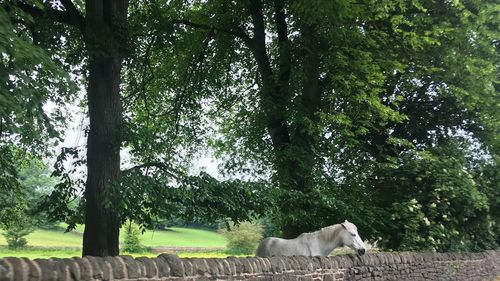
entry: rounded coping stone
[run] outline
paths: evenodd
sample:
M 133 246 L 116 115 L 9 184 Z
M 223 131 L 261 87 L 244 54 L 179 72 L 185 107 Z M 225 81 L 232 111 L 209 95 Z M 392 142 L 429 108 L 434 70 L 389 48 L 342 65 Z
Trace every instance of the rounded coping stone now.
M 400 252 L 402 253 L 398 253 L 400 257 L 401 261 L 401 263 L 406 264 L 409 262 L 408 258 L 406 253 Z
M 268 273 L 272 273 L 271 264 L 270 259 L 266 257 L 267 258 L 260 258 L 260 259 L 262 266 L 263 270 Z
M 243 266 L 243 272 L 246 273 L 254 273 L 254 269 L 252 264 L 249 258 L 244 258 L 240 260 Z
M 221 262 L 222 268 L 223 266 L 223 271 L 222 271 L 224 275 L 228 276 L 232 276 L 234 271 L 233 270 L 230 263 L 229 263 L 227 259 L 222 259 Z
M 13 280 L 13 271 L 9 262 L 4 258 L 5 259 L 0 259 L 0 281 L 8 281 Z
M 110 276 L 109 277 L 110 273 L 105 265 L 105 261 L 102 257 L 86 256 L 81 259 L 88 260 L 91 265 L 93 272 L 92 278 L 100 280 L 104 279 L 105 280 L 109 280 Z
M 285 269 L 282 261 L 282 257 L 274 256 L 273 257 L 269 257 L 269 259 L 271 266 L 271 271 L 274 273 L 281 273 L 286 270 Z
M 139 257 L 135 259 L 142 264 L 143 268 L 143 274 L 141 274 L 145 277 L 150 278 L 158 277 L 159 275 L 157 267 L 153 260 L 154 259 L 152 259 L 145 257 Z
M 141 257 L 136 257 L 138 258 L 134 258 L 135 262 L 139 269 L 139 273 L 141 278 L 145 277 L 146 275 L 146 265 L 140 260 L 138 259 Z
M 347 254 L 345 255 L 348 261 L 349 263 L 350 261 L 350 266 L 355 266 L 356 264 L 356 262 L 357 258 L 355 254 Z
M 124 261 L 115 257 L 107 256 L 109 257 L 104 257 L 104 260 L 111 266 L 112 270 L 112 277 L 115 279 L 125 279 L 127 275 L 126 268 Z
M 319 259 L 316 258 L 318 257 L 310 257 L 309 259 L 314 271 L 322 269 L 322 265 Z
M 3 259 L 8 265 L 8 270 L 11 274 L 10 273 L 12 279 L 5 279 L 8 280 L 27 280 L 28 278 L 28 267 L 22 259 L 15 257 L 7 257 Z
M 381 265 L 389 265 L 394 263 L 395 262 L 395 258 L 394 255 L 390 254 L 383 254 L 382 257 L 381 261 Z
M 283 256 L 285 257 L 280 257 L 281 267 L 283 270 L 283 272 L 287 272 L 293 270 L 292 263 L 292 257 L 290 256 Z
M 296 258 L 294 257 L 296 256 L 288 256 L 283 258 L 284 268 L 287 271 L 291 271 L 299 269 L 296 267 L 301 265 L 298 264 L 298 263 Z
M 254 273 L 262 273 L 262 269 L 259 262 L 256 257 L 250 257 L 252 258 L 248 258 L 248 260 L 251 266 Z
M 343 267 L 353 267 L 353 262 L 350 256 L 348 255 L 344 255 L 340 257 L 342 262 Z
M 192 276 L 196 274 L 196 268 L 195 270 L 194 265 L 192 262 L 192 258 L 184 258 L 180 260 L 182 261 L 182 266 L 184 270 L 184 276 Z
M 232 274 L 235 275 L 241 274 L 243 271 L 243 266 L 240 260 L 240 259 L 237 258 L 232 256 L 233 257 L 228 257 L 227 262 L 228 260 L 229 265 L 231 266 Z
M 207 258 L 209 259 L 205 259 L 205 261 L 208 265 L 208 268 L 212 276 L 219 276 L 224 275 L 224 269 L 222 263 L 219 259 L 211 258 Z
M 260 273 L 264 272 L 264 268 L 262 263 L 261 262 L 260 258 L 256 257 L 253 257 L 251 260 L 254 267 L 254 271 L 255 270 Z
M 128 279 L 136 279 L 140 278 L 142 274 L 141 269 L 137 262 L 136 261 L 132 256 L 127 255 L 123 255 L 121 256 L 117 256 L 118 259 L 122 259 L 126 266 L 127 276 Z
M 158 276 L 161 277 L 169 277 L 170 275 L 170 267 L 167 261 L 162 258 L 158 258 L 158 257 L 152 259 L 153 263 L 155 264 L 158 272 Z
M 370 254 L 371 264 L 373 266 L 379 266 L 380 264 L 380 262 L 378 256 L 376 254 L 372 254 L 371 256 Z M 399 263 L 399 258 L 395 257 L 392 258 L 395 259 L 396 263 Z
M 93 270 L 90 263 L 87 259 L 77 258 L 73 258 L 74 261 L 77 265 L 79 269 L 80 276 L 80 280 L 90 280 L 93 275 L 92 270 Z
M 27 258 L 21 258 L 28 266 L 28 280 L 41 280 L 42 276 L 42 272 L 41 269 L 38 264 L 31 260 Z M 1 272 L 0 274 L 1 276 Z
M 170 270 L 170 272 L 171 276 L 182 277 L 185 275 L 184 268 L 182 262 L 182 261 L 177 255 L 167 254 L 162 254 L 157 257 L 161 259 L 162 259 L 168 263 Z
M 365 264 L 359 255 L 353 255 L 349 254 L 351 255 L 352 262 L 353 260 L 353 265 L 356 266 L 361 266 Z
M 66 261 L 68 260 L 71 262 L 73 261 L 70 259 L 66 259 L 54 257 L 50 258 L 50 259 L 53 263 L 56 271 L 57 271 L 58 280 L 65 280 L 69 278 L 70 278 L 70 272 L 68 264 Z
M 70 258 L 65 258 L 67 259 L 63 259 L 63 263 L 64 263 L 67 270 L 66 277 L 70 279 L 68 280 L 80 280 L 80 268 L 78 264 L 75 260 Z
M 315 259 L 317 259 L 319 263 L 321 268 L 324 269 L 333 269 L 331 260 L 323 256 L 316 256 Z
M 192 265 L 192 272 L 188 272 L 185 265 L 185 267 L 184 267 L 186 271 L 186 276 L 190 276 L 198 274 L 198 275 L 205 276 L 211 275 L 211 270 L 207 262 L 202 258 L 185 258 L 184 260 L 183 258 L 183 263 L 189 263 L 189 261 Z
M 42 280 L 46 281 L 53 280 L 58 280 L 59 278 L 58 273 L 60 272 L 55 268 L 55 264 L 52 260 L 48 259 L 34 259 L 34 260 L 39 266 L 41 270 Z
M 372 256 L 368 254 L 366 254 L 358 257 L 358 261 L 360 265 L 369 266 L 372 264 L 372 259 L 371 261 Z
M 300 269 L 300 265 L 297 259 L 297 256 L 290 256 L 288 259 L 289 264 L 289 268 L 290 270 L 299 271 Z
M 310 261 L 308 257 L 304 256 L 296 256 L 295 259 L 297 260 L 300 270 L 308 271 L 312 271 L 313 270 L 313 266 L 311 261 Z

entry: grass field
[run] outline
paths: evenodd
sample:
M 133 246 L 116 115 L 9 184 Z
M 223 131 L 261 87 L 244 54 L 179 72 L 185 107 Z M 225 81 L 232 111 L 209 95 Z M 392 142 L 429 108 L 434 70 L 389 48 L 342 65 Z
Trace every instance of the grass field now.
M 163 230 L 147 231 L 141 235 L 141 241 L 145 246 L 152 247 L 201 247 L 208 248 L 213 247 L 218 248 L 226 246 L 227 240 L 221 235 L 216 232 L 198 229 L 173 227 L 168 230 Z M 72 247 L 76 248 L 81 247 L 83 235 L 83 227 L 81 226 L 71 232 L 65 233 L 64 230 L 44 230 L 38 229 L 26 237 L 29 246 L 46 247 Z M 5 238 L 0 235 L 0 245 L 7 245 Z M 120 235 L 120 241 L 123 241 L 123 235 Z
M 207 248 L 214 247 L 218 248 L 227 246 L 227 241 L 221 234 L 214 232 L 205 230 L 173 227 L 167 230 L 146 231 L 141 237 L 141 241 L 145 246 L 152 247 L 158 246 L 169 247 L 202 247 Z
M 22 250 L 10 250 L 6 247 L 7 243 L 4 237 L 0 234 L 0 258 L 8 256 L 35 258 L 59 257 L 61 258 L 77 256 L 81 256 L 81 249 L 83 234 L 83 226 L 78 226 L 74 231 L 65 233 L 64 229 L 56 230 L 45 230 L 39 229 L 25 237 L 28 241 L 28 247 Z M 145 246 L 153 248 L 158 247 L 190 247 L 213 248 L 222 248 L 226 246 L 227 241 L 223 236 L 216 232 L 198 229 L 188 228 L 175 227 L 165 230 L 147 231 L 141 235 L 141 243 Z M 228 256 L 219 250 L 209 251 L 202 252 L 189 252 L 177 253 L 182 257 L 223 257 Z M 157 253 L 142 253 L 140 254 L 130 254 L 133 256 L 157 256 Z M 122 243 L 124 235 L 120 235 L 120 240 Z

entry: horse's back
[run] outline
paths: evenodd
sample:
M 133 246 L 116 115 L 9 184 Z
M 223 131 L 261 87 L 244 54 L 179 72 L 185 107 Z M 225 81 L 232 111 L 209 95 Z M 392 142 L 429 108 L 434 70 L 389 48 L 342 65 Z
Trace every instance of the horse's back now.
M 258 247 L 256 252 L 256 256 L 263 257 L 275 256 L 279 256 L 283 255 L 285 256 L 300 255 L 307 255 L 307 250 L 303 248 L 302 243 L 297 239 L 285 239 L 274 237 L 269 237 L 262 240 Z

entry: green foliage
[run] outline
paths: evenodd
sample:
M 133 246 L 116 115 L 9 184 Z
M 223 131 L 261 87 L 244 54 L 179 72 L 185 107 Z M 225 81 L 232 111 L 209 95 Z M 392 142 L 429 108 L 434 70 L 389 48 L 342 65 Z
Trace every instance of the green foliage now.
M 318 1 L 227 1 L 131 1 L 127 36 L 130 44 L 123 68 L 124 146 L 130 151 L 135 167 L 122 172 L 122 182 L 110 183 L 106 203 L 117 211 L 123 224 L 128 218 L 150 227 L 156 218 L 213 221 L 228 217 L 235 221 L 242 221 L 265 214 L 280 230 L 308 231 L 347 219 L 357 223 L 364 238 L 380 238 L 385 247 L 393 249 L 472 250 L 496 247 L 499 243 L 499 219 L 498 171 L 500 115 L 498 108 L 499 79 L 498 6 L 495 1 Z M 0 1 L 0 190 L 0 208 L 22 191 L 18 176 L 20 168 L 8 162 L 18 147 L 44 153 L 61 132 L 68 115 L 61 109 L 76 91 L 68 73 L 84 74 L 86 60 L 81 35 L 47 18 L 34 18 L 10 1 Z M 47 201 L 50 216 L 70 221 L 73 228 L 81 219 L 85 201 L 77 201 L 84 186 L 83 177 L 72 177 L 63 164 L 71 157 L 82 166 L 84 151 L 64 149 L 56 164 L 56 175 L 63 178 Z M 220 181 L 204 173 L 194 176 L 188 173 L 191 161 L 206 147 L 215 151 L 227 180 Z M 54 8 L 54 1 L 30 1 L 33 5 Z M 49 114 L 44 106 L 52 103 L 58 108 Z M 251 181 L 234 180 L 243 174 Z
M 27 213 L 27 206 L 18 204 L 16 207 L 12 207 L 6 208 L 0 211 L 0 218 L 8 218 L 8 220 L 0 220 L 0 227 L 3 231 L 2 234 L 6 239 L 9 249 L 16 249 L 25 247 L 28 243 L 25 237 L 29 234 L 34 231 L 32 220 Z
M 50 27 L 46 25 L 35 25 L 33 16 L 18 8 L 14 1 L 0 1 L 0 51 L 2 55 L 0 63 L 0 144 L 13 143 L 20 145 L 31 153 L 40 155 L 47 152 L 51 145 L 56 144 L 65 124 L 67 99 L 74 98 L 77 89 L 68 72 L 64 69 L 67 65 L 61 60 L 62 56 L 51 56 L 49 44 L 58 45 L 58 50 L 63 50 L 68 43 L 62 43 L 61 37 L 54 36 L 45 41 L 44 36 Z M 52 109 L 46 108 L 49 103 L 55 108 Z M 17 135 L 15 138 L 5 137 L 13 134 Z M 40 1 L 31 1 L 35 4 Z M 27 25 L 31 27 L 26 30 Z
M 24 226 L 18 226 L 18 227 L 6 229 L 3 234 L 7 241 L 9 250 L 10 249 L 16 249 L 23 248 L 27 245 L 28 241 L 23 237 L 26 236 L 32 232 L 32 229 L 28 228 Z
M 124 231 L 125 231 L 125 235 L 122 248 L 120 249 L 123 251 L 131 253 L 138 253 L 143 252 L 145 251 L 145 247 L 141 244 L 140 237 L 141 232 L 139 228 L 136 224 L 129 221 L 126 225 Z
M 127 92 L 135 98 L 129 107 L 134 113 L 127 122 L 130 135 L 128 145 L 132 146 L 135 159 L 180 163 L 177 144 L 188 145 L 187 151 L 205 141 L 223 162 L 224 175 L 247 174 L 278 188 L 277 192 L 254 192 L 260 200 L 268 198 L 267 212 L 280 228 L 292 225 L 304 231 L 349 219 L 359 223 L 368 237 L 377 238 L 388 224 L 386 207 L 408 219 L 407 213 L 415 197 L 411 188 L 405 191 L 408 196 L 394 201 L 395 205 L 383 205 L 376 196 L 379 185 L 371 181 L 383 167 L 384 174 L 400 171 L 403 156 L 423 153 L 463 131 L 482 144 L 484 154 L 494 155 L 499 121 L 495 85 L 498 69 L 497 34 L 494 4 L 487 0 L 472 3 L 423 1 L 332 1 L 262 1 L 262 14 L 247 2 L 210 1 L 205 3 L 153 4 L 150 10 L 137 6 L 137 18 L 130 19 L 137 30 L 161 30 L 156 36 L 138 39 L 135 57 L 127 66 Z M 464 177 L 459 177 L 463 182 L 445 185 L 463 198 L 476 198 L 478 202 L 469 206 L 472 213 L 484 213 L 487 208 L 479 185 L 473 185 Z M 264 48 L 256 50 L 257 41 L 247 42 L 258 37 L 255 20 L 261 16 L 266 39 Z M 321 88 L 316 108 L 307 103 L 314 99 L 308 91 L 310 79 L 315 79 Z M 283 3 L 286 20 L 280 30 L 277 20 L 277 3 Z M 318 54 L 318 78 L 314 77 L 312 54 Z M 449 151 L 438 157 L 436 163 L 454 154 Z M 199 206 L 210 206 L 212 200 L 204 200 Z M 158 22 L 148 23 L 147 18 L 158 18 Z M 392 181 L 390 186 L 400 186 L 400 182 Z M 442 245 L 436 249 L 454 248 Z M 203 217 L 211 212 L 198 212 Z M 453 207 L 449 212 L 461 212 Z
M 23 237 L 33 232 L 36 225 L 53 226 L 55 223 L 47 221 L 47 216 L 44 212 L 37 209 L 39 203 L 43 195 L 47 195 L 57 180 L 50 177 L 50 173 L 47 166 L 40 160 L 27 153 L 23 152 L 11 145 L 2 147 L 2 153 L 0 156 L 0 178 L 2 191 L 0 197 L 0 226 L 10 248 L 18 248 L 26 246 L 27 240 Z
M 68 223 L 67 230 L 72 230 L 79 224 L 83 224 L 84 203 L 84 199 L 81 193 L 85 186 L 85 182 L 81 173 L 77 175 L 76 171 L 82 166 L 85 161 L 82 157 L 82 149 L 77 147 L 72 148 L 62 148 L 61 152 L 58 156 L 54 165 L 54 170 L 52 176 L 61 179 L 54 187 L 50 195 L 44 197 L 41 201 L 40 206 L 46 213 L 49 220 L 54 221 L 63 221 Z M 71 162 L 70 169 L 66 166 L 67 161 Z
M 244 254 L 249 255 L 253 254 L 258 244 L 262 239 L 264 230 L 263 226 L 257 223 L 253 223 L 247 221 L 237 224 L 232 223 L 229 225 L 229 229 L 222 229 L 218 231 L 225 236 L 228 241 L 226 248 L 228 254 L 236 255 L 240 255 Z
M 479 250 L 498 247 L 495 241 L 498 238 L 494 231 L 496 213 L 492 208 L 497 203 L 491 202 L 488 190 L 477 182 L 470 165 L 470 159 L 467 159 L 456 142 L 448 142 L 427 151 L 408 155 L 401 158 L 401 164 L 395 169 L 387 169 L 379 171 L 380 178 L 376 184 L 380 192 L 377 196 L 380 204 L 386 207 L 387 213 L 385 219 L 386 229 L 380 229 L 383 234 L 381 244 L 392 249 L 403 250 L 457 251 L 464 250 Z
M 133 219 L 146 227 L 154 227 L 156 218 L 170 219 L 175 218 L 181 218 L 185 221 L 209 223 L 215 223 L 222 219 L 229 218 L 235 221 L 242 221 L 250 219 L 267 208 L 272 204 L 271 196 L 266 196 L 270 191 L 266 184 L 256 183 L 249 183 L 238 180 L 232 180 L 220 181 L 205 173 L 195 176 L 186 175 L 182 173 L 174 174 L 162 164 L 150 168 L 146 175 L 139 169 L 129 170 L 125 173 L 120 185 L 111 186 L 108 190 L 109 198 L 108 204 L 115 207 L 120 217 Z M 175 179 L 175 183 L 171 180 Z
M 59 144 L 60 139 L 70 115 L 67 110 L 68 103 L 74 101 L 77 90 L 77 77 L 71 77 L 70 72 L 79 75 L 80 66 L 70 67 L 71 54 L 78 45 L 71 40 L 73 34 L 71 30 L 65 31 L 57 24 L 48 20 L 39 18 L 22 8 L 33 5 L 34 10 L 51 4 L 47 2 L 35 0 L 28 3 L 21 1 L 0 1 L 0 82 L 0 159 L 0 205 L 0 209 L 6 204 L 27 200 L 30 207 L 28 215 L 33 216 L 40 197 L 50 190 L 49 186 L 55 183 L 45 166 L 41 167 L 41 162 L 35 159 L 50 156 L 54 147 Z M 37 220 L 45 220 L 46 215 L 39 215 Z M 78 65 L 83 61 L 79 57 Z M 34 168 L 30 171 L 22 169 Z M 14 201 L 13 196 L 19 198 Z M 47 220 L 43 224 L 48 225 Z
M 22 188 L 18 179 L 18 174 L 19 154 L 17 150 L 12 146 L 0 146 L 0 210 L 14 206 L 17 201 L 23 197 Z M 11 219 L 7 217 L 0 216 L 0 221 L 6 222 Z

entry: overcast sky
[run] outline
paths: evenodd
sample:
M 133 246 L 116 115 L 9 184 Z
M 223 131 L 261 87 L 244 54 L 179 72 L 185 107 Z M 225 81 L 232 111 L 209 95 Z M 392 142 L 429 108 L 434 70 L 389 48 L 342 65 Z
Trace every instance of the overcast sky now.
M 58 155 L 62 147 L 85 147 L 87 139 L 83 130 L 88 124 L 88 119 L 80 107 L 73 105 L 69 105 L 68 108 L 72 115 L 68 127 L 64 135 L 64 141 L 55 149 Z M 212 176 L 220 180 L 223 179 L 217 168 L 218 164 L 217 161 L 209 151 L 206 151 L 203 156 L 193 161 L 192 171 L 189 171 L 193 174 L 197 174 L 201 171 L 205 171 Z M 130 155 L 123 147 L 121 151 L 122 167 L 126 168 L 132 164 L 129 163 Z M 48 106 L 49 111 L 51 106 Z M 56 161 L 54 159 L 50 162 Z M 87 169 L 83 167 L 85 171 Z M 70 164 L 69 162 L 67 168 Z

